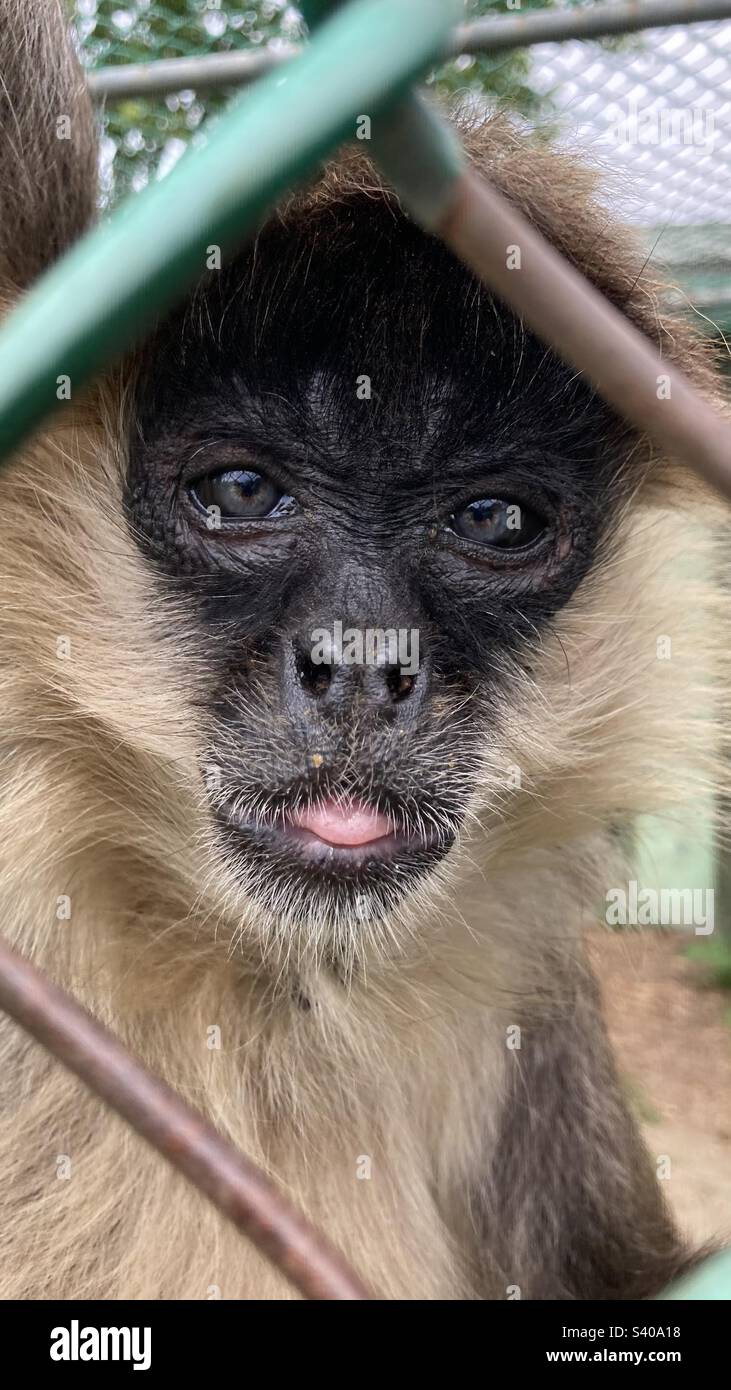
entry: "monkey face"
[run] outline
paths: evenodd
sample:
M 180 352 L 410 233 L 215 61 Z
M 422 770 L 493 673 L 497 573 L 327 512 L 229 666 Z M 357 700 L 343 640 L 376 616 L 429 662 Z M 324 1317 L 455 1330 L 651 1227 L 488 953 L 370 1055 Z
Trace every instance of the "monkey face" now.
M 487 759 L 497 757 L 514 704 L 513 686 L 594 559 L 622 486 L 622 426 L 573 374 L 487 296 L 441 246 L 422 234 L 386 203 L 363 200 L 320 218 L 278 223 L 262 231 L 253 249 L 202 285 L 189 305 L 161 327 L 140 365 L 125 504 L 132 532 L 177 604 L 184 594 L 206 652 L 206 687 L 198 702 L 205 750 L 202 771 L 220 850 L 246 890 L 280 919 L 380 920 L 436 873 L 479 806 Z

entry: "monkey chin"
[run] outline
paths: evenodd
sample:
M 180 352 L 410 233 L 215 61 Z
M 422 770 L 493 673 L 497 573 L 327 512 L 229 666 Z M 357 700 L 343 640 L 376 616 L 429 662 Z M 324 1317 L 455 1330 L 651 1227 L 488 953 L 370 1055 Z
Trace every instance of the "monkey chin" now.
M 456 827 L 418 829 L 392 823 L 385 832 L 360 843 L 331 843 L 288 816 L 265 824 L 231 807 L 220 806 L 215 809 L 219 840 L 229 865 L 247 896 L 258 904 L 270 922 L 277 922 L 277 936 L 283 929 L 296 932 L 302 939 L 322 941 L 330 933 L 333 944 L 368 928 L 370 936 L 381 927 L 387 930 L 395 912 L 403 920 L 410 903 L 448 854 L 458 836 Z

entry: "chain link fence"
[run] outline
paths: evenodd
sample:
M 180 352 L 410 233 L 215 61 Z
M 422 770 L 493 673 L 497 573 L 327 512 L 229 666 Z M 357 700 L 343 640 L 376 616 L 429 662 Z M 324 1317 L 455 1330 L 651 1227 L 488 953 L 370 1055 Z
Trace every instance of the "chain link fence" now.
M 576 41 L 543 45 L 534 50 L 530 81 L 542 100 L 552 102 L 556 129 L 602 168 L 614 207 L 627 220 L 645 228 L 648 250 L 667 266 L 695 306 L 727 332 L 731 329 L 731 22 L 723 22 L 650 31 L 634 38 L 614 52 Z

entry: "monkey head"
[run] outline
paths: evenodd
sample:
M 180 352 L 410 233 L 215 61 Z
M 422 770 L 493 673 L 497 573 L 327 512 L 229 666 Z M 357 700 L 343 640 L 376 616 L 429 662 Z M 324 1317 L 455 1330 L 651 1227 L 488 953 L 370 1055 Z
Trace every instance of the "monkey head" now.
M 270 920 L 342 935 L 401 916 L 424 886 L 442 880 L 466 833 L 498 810 L 512 757 L 508 726 L 516 724 L 516 683 L 529 681 L 536 648 L 597 558 L 625 492 L 626 430 L 582 380 L 533 337 L 440 244 L 417 229 L 388 197 L 352 193 L 336 203 L 275 219 L 231 266 L 212 273 L 187 305 L 162 324 L 143 355 L 135 395 L 125 499 L 127 523 L 175 613 L 182 602 L 205 650 L 205 674 L 196 697 L 203 779 L 215 828 L 212 851 Z

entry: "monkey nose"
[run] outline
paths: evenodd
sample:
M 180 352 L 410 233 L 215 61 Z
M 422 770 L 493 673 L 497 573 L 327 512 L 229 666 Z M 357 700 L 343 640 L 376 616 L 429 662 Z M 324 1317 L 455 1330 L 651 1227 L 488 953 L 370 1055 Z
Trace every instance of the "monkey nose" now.
M 299 644 L 295 644 L 295 666 L 298 684 L 308 696 L 312 696 L 324 706 L 345 704 L 360 694 L 369 705 L 384 707 L 394 706 L 409 699 L 417 682 L 417 674 L 404 668 L 397 662 L 381 662 L 373 666 L 358 663 L 351 666 L 314 662 L 309 654 Z

